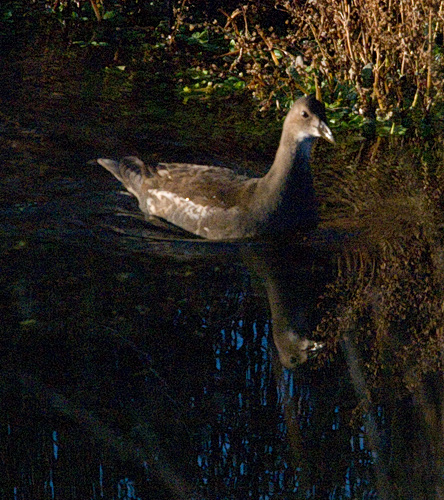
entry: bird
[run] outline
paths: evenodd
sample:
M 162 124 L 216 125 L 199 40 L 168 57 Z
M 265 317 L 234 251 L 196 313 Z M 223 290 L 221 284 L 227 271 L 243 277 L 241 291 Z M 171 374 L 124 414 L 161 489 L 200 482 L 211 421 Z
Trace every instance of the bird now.
M 263 177 L 251 177 L 237 174 L 231 168 L 179 163 L 159 163 L 155 165 L 147 165 L 135 156 L 125 157 L 119 161 L 103 158 L 97 159 L 98 163 L 112 173 L 138 201 L 141 210 L 147 220 L 162 220 L 197 236 L 211 240 L 229 240 L 286 237 L 296 233 L 316 228 L 319 220 L 310 164 L 312 146 L 317 138 L 322 138 L 334 144 L 334 137 L 327 123 L 324 105 L 312 95 L 299 98 L 290 109 L 284 121 L 280 141 L 273 164 Z

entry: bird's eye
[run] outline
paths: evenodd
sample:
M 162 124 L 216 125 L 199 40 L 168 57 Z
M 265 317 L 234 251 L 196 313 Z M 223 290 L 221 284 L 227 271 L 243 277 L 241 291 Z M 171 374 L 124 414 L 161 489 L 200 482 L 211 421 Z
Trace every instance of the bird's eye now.
M 301 113 L 303 118 L 308 118 L 309 115 L 308 114 L 306 111 L 302 111 L 302 113 Z

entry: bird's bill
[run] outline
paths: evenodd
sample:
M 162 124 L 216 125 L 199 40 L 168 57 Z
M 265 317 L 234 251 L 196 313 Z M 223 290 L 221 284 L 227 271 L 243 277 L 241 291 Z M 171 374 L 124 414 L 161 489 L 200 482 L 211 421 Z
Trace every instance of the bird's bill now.
M 321 120 L 319 124 L 318 129 L 320 137 L 324 138 L 325 139 L 329 142 L 333 144 L 335 144 L 335 140 L 331 131 L 324 121 Z

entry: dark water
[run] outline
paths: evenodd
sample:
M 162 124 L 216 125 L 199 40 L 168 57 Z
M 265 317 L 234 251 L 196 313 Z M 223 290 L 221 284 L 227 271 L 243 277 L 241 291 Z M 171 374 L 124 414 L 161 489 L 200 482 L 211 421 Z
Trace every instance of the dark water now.
M 173 238 L 138 219 L 134 201 L 118 193 L 120 187 L 102 168 L 87 162 L 95 157 L 134 154 L 154 159 L 237 164 L 247 156 L 259 171 L 265 169 L 274 151 L 255 153 L 247 138 L 236 142 L 230 130 L 221 140 L 213 130 L 221 110 L 207 109 L 180 122 L 178 117 L 192 113 L 160 81 L 132 83 L 73 54 L 51 52 L 42 56 L 33 53 L 5 65 L 1 111 L 1 150 L 0 226 L 1 270 L 0 498 L 10 499 L 264 499 L 423 499 L 442 498 L 442 382 L 430 360 L 440 357 L 439 350 L 390 371 L 393 352 L 409 342 L 393 339 L 377 352 L 371 336 L 383 337 L 384 326 L 369 331 L 363 318 L 371 315 L 370 307 L 356 318 L 354 303 L 363 289 L 374 302 L 383 291 L 369 288 L 376 264 L 367 247 L 351 237 L 324 230 L 304 241 L 286 245 L 210 243 Z M 325 344 L 316 357 L 305 362 L 304 339 L 312 339 Z M 419 385 L 414 384 L 417 362 L 431 368 Z M 393 317 L 407 316 L 390 303 Z M 421 281 L 428 276 L 421 260 Z

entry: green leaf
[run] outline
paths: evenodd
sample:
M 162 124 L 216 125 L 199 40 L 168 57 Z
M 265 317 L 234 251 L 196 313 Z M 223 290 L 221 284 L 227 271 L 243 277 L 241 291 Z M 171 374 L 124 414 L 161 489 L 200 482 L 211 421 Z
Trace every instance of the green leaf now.
M 103 14 L 102 18 L 106 20 L 107 19 L 111 19 L 115 17 L 116 15 L 115 11 L 108 11 Z
M 28 320 L 24 320 L 19 323 L 20 325 L 26 327 L 33 326 L 38 322 L 34 319 L 26 319 Z

